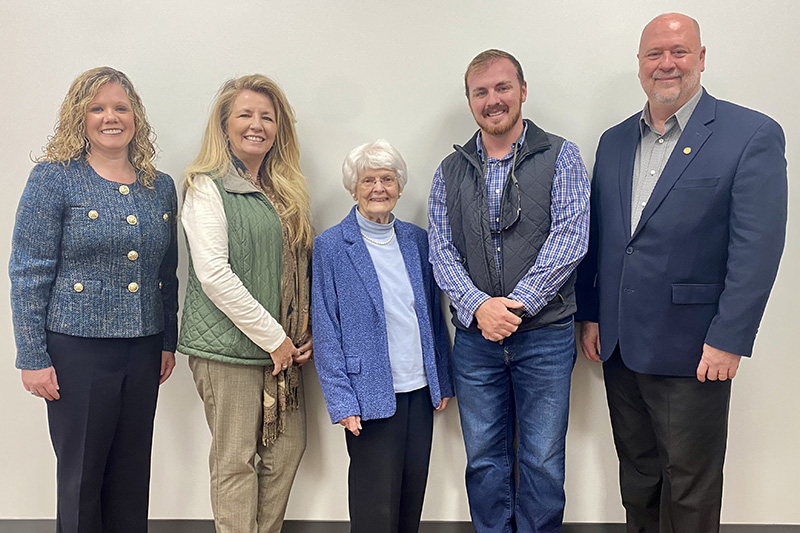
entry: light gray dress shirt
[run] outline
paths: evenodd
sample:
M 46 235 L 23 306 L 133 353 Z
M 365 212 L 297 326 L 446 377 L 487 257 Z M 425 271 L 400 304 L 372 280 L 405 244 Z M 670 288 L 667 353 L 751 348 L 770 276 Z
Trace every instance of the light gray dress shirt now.
M 673 115 L 665 121 L 665 131 L 663 135 L 653 127 L 649 111 L 649 105 L 645 105 L 639 123 L 641 132 L 640 141 L 636 151 L 631 196 L 631 234 L 635 231 L 644 209 L 661 174 L 698 102 L 702 95 L 702 90 L 698 89 L 697 93 Z

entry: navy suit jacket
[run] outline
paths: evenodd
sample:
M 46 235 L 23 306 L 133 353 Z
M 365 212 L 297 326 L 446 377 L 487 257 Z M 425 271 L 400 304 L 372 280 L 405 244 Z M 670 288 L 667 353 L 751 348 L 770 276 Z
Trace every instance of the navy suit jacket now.
M 316 237 L 314 242 L 312 288 L 312 317 L 314 340 L 314 359 L 332 423 L 359 414 L 364 421 L 394 416 L 396 405 L 389 355 L 388 338 L 381 286 L 373 262 L 361 235 L 354 208 L 344 220 Z M 438 406 L 442 398 L 454 396 L 451 373 L 449 335 L 440 305 L 439 294 L 428 258 L 428 241 L 426 231 L 412 224 L 396 220 L 394 226 L 397 240 L 413 291 L 422 347 L 424 365 L 433 407 Z
M 640 138 L 640 112 L 605 132 L 599 141 L 592 184 L 590 246 L 586 257 L 580 266 L 576 286 L 578 305 L 576 319 L 599 322 L 602 360 L 608 360 L 618 343 L 626 366 L 635 372 L 679 376 L 695 376 L 704 343 L 729 352 L 749 357 L 784 247 L 787 205 L 787 183 L 784 132 L 774 120 L 758 112 L 711 97 L 704 91 L 657 183 L 635 230 L 631 233 L 631 196 L 635 154 Z

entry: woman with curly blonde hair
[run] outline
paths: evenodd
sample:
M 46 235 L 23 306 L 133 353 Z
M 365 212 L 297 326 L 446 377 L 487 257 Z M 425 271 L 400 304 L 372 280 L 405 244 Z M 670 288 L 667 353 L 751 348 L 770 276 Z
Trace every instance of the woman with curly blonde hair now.
M 299 168 L 299 153 L 294 114 L 281 88 L 263 75 L 250 75 L 227 81 L 218 92 L 198 156 L 187 170 L 182 219 L 190 253 L 189 275 L 178 350 L 187 355 L 212 436 L 210 462 L 212 507 L 217 532 L 280 532 L 293 479 L 305 448 L 306 436 L 301 367 L 313 354 L 309 322 L 309 260 L 313 235 L 306 182 Z
M 23 385 L 33 396 L 46 399 L 50 433 L 57 459 L 58 508 L 57 529 L 61 532 L 142 532 L 147 530 L 150 463 L 154 415 L 159 387 L 172 373 L 177 335 L 177 286 L 176 193 L 171 177 L 154 169 L 153 134 L 140 99 L 128 77 L 116 69 L 101 67 L 84 72 L 73 82 L 62 105 L 54 133 L 30 175 L 18 207 L 10 263 L 12 313 L 17 350 L 16 366 L 21 369 Z
M 109 67 L 99 67 L 85 72 L 74 81 L 60 108 L 59 119 L 53 135 L 43 150 L 44 154 L 38 158 L 36 162 L 58 162 L 65 163 L 73 159 L 90 157 L 91 151 L 91 142 L 86 133 L 86 109 L 101 88 L 110 83 L 118 85 L 125 91 L 130 103 L 135 129 L 128 145 L 128 160 L 137 172 L 137 177 L 142 184 L 150 188 L 155 180 L 157 172 L 153 163 L 155 156 L 155 148 L 153 143 L 154 133 L 146 117 L 145 109 L 129 78 L 121 72 Z

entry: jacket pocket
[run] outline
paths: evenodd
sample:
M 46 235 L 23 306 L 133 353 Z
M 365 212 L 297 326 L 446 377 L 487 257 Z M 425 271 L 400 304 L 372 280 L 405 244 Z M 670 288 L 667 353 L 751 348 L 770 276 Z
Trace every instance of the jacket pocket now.
M 689 188 L 700 188 L 715 187 L 718 183 L 720 179 L 719 177 L 706 177 L 702 178 L 696 178 L 680 179 L 676 181 L 673 187 L 674 189 Z
M 345 356 L 345 362 L 346 372 L 349 374 L 356 374 L 360 373 L 360 358 L 357 356 Z
M 716 304 L 724 287 L 722 283 L 701 284 L 677 283 L 672 285 L 672 303 L 677 304 Z
M 56 278 L 53 285 L 53 291 L 61 293 L 70 293 L 77 294 L 82 293 L 88 295 L 98 295 L 102 293 L 103 283 L 101 280 L 89 280 L 83 279 L 79 276 L 75 276 L 74 278 Z

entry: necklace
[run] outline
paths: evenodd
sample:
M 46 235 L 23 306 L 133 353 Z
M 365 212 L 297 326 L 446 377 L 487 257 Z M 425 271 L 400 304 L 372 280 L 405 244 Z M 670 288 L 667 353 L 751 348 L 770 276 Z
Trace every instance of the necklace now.
M 361 232 L 362 237 L 368 241 L 374 244 L 382 246 L 388 245 L 394 238 L 395 234 L 394 226 L 391 230 L 391 235 L 388 240 L 384 242 L 378 241 L 371 238 L 366 235 L 365 233 Z

